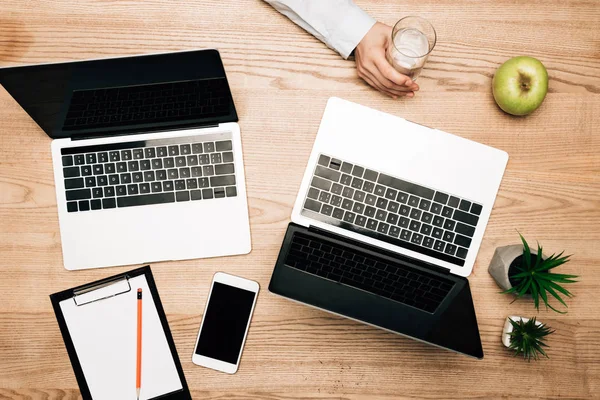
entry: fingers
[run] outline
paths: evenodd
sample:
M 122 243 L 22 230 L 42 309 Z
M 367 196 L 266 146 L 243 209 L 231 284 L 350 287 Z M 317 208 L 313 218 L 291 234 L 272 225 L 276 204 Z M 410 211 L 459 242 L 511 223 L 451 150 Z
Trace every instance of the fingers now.
M 404 96 L 413 97 L 414 95 L 411 90 L 405 87 L 397 88 L 393 88 L 386 87 L 384 83 L 381 82 L 381 76 L 379 73 L 379 77 L 373 74 L 369 69 L 365 68 L 360 64 L 357 69 L 359 76 L 372 86 L 381 92 L 393 98 L 401 97 Z M 377 70 L 373 66 L 372 70 Z
M 382 57 L 373 59 L 375 66 L 382 77 L 387 84 L 386 87 L 390 88 L 399 87 L 405 87 L 412 91 L 418 90 L 419 89 L 418 85 L 414 82 L 407 76 L 400 73 L 392 67 L 386 59 Z

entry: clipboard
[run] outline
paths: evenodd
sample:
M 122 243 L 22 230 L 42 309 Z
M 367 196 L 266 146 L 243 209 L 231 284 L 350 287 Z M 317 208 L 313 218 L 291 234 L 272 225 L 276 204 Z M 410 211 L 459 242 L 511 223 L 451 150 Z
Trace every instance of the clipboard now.
M 51 300 L 58 323 L 82 396 L 83 400 L 123 400 L 136 399 L 135 378 L 137 289 L 142 288 L 144 294 L 143 303 L 142 376 L 140 400 L 191 400 L 191 396 L 153 277 L 150 267 L 146 266 L 131 271 L 50 295 Z

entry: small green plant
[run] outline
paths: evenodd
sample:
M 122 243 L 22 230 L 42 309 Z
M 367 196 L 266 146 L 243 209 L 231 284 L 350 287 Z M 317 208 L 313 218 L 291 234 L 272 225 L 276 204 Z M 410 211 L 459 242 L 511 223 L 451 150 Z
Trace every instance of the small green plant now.
M 523 320 L 513 321 L 510 317 L 509 320 L 513 328 L 513 331 L 509 333 L 510 339 L 510 349 L 514 350 L 514 356 L 521 354 L 527 361 L 538 360 L 541 354 L 542 355 L 549 358 L 543 348 L 544 347 L 550 347 L 543 341 L 545 337 L 555 332 L 544 324 L 538 325 L 536 323 L 536 318 L 534 317 L 525 322 Z
M 572 280 L 577 277 L 576 275 L 558 274 L 549 271 L 569 261 L 570 255 L 563 256 L 564 251 L 557 255 L 554 254 L 544 260 L 542 257 L 542 247 L 538 244 L 536 260 L 532 260 L 532 256 L 530 248 L 523 236 L 519 233 L 523 246 L 523 253 L 521 262 L 515 266 L 517 272 L 509 277 L 517 284 L 502 293 L 513 293 L 519 298 L 527 294 L 531 294 L 534 300 L 535 307 L 539 311 L 540 296 L 546 307 L 560 313 L 565 313 L 556 309 L 548 303 L 548 293 L 566 307 L 568 307 L 559 293 L 572 298 L 572 294 L 566 289 L 559 284 L 573 283 L 577 281 Z

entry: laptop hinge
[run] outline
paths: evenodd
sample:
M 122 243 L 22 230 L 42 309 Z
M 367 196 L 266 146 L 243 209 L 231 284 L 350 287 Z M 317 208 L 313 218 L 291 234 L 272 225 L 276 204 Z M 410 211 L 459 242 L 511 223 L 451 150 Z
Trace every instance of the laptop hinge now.
M 416 265 L 420 267 L 432 270 L 439 273 L 449 275 L 451 270 L 415 258 L 400 254 L 353 239 L 330 232 L 321 228 L 309 225 L 308 231 L 312 232 L 351 244 L 355 246 L 362 247 L 370 250 L 401 261 Z
M 218 122 L 213 124 L 199 125 L 195 124 L 191 125 L 185 125 L 174 127 L 147 128 L 142 130 L 140 129 L 125 130 L 116 132 L 95 132 L 91 134 L 87 135 L 79 135 L 71 136 L 70 139 L 74 141 L 89 139 L 94 139 L 103 138 L 114 137 L 138 134 L 169 132 L 184 130 L 188 130 L 194 128 L 202 129 L 207 128 L 215 128 L 219 126 Z

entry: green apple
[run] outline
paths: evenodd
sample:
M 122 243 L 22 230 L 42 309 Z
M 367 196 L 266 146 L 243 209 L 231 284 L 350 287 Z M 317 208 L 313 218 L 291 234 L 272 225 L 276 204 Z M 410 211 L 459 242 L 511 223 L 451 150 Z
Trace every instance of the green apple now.
M 539 107 L 543 101 L 547 93 L 548 87 L 548 74 L 546 69 L 540 61 L 532 57 L 524 56 L 519 56 L 510 59 L 500 66 L 496 72 L 492 81 L 493 96 L 499 107 L 504 111 L 510 114 L 519 116 L 528 115 Z

